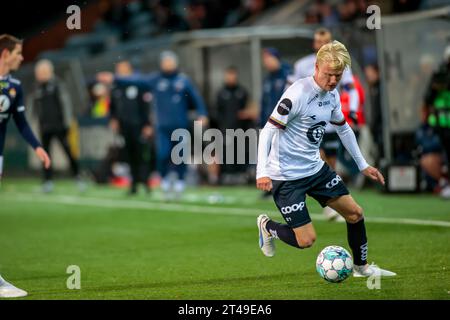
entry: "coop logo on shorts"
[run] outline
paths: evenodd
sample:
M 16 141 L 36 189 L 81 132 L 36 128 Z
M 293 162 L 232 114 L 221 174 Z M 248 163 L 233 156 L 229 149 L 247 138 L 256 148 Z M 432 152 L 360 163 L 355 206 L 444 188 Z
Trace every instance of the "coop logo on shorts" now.
M 288 115 L 292 107 L 292 103 L 290 99 L 283 99 L 279 104 L 277 110 L 280 115 Z
M 0 95 L 0 113 L 7 112 L 10 107 L 10 100 L 8 96 L 4 95 Z
M 314 144 L 319 144 L 321 141 L 325 132 L 326 121 L 322 121 L 314 125 L 310 128 L 309 129 L 307 133 L 307 136 L 310 142 Z
M 334 187 L 338 184 L 340 183 L 338 182 L 342 181 L 342 179 L 339 175 L 336 175 L 336 177 L 326 184 L 326 188 L 329 189 L 333 188 Z
M 281 209 L 281 213 L 284 214 L 288 214 L 299 211 L 302 211 L 305 206 L 305 202 L 300 202 L 300 203 L 292 205 L 293 206 L 282 207 Z

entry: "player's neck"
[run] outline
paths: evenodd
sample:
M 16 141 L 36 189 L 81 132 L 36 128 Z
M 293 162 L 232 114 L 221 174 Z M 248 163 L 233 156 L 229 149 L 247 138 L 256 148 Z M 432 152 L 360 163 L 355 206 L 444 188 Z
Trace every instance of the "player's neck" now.
M 4 77 L 8 75 L 10 72 L 10 68 L 4 63 L 6 62 L 0 61 L 0 77 Z

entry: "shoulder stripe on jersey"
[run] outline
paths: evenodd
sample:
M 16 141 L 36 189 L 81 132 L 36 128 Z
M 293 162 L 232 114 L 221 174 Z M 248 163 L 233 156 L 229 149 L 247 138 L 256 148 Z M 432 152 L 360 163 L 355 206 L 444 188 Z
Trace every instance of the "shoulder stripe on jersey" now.
M 11 78 L 10 77 L 9 81 L 18 85 L 22 84 L 21 83 L 21 81 L 17 79 Z
M 342 126 L 346 124 L 346 120 L 344 119 L 340 122 L 334 122 L 330 121 L 331 124 L 339 126 Z
M 286 127 L 286 125 L 281 123 L 281 122 L 271 117 L 268 120 L 268 122 L 272 124 L 278 128 L 283 129 L 283 131 Z
M 20 112 L 24 112 L 25 110 L 25 106 L 21 106 L 17 108 L 17 111 Z

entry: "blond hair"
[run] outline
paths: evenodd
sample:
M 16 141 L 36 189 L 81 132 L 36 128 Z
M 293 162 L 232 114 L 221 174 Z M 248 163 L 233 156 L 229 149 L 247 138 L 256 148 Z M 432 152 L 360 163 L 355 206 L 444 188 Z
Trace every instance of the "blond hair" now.
M 318 64 L 325 63 L 323 62 L 329 63 L 330 67 L 335 70 L 344 70 L 347 66 L 350 67 L 351 65 L 351 58 L 348 51 L 344 45 L 338 41 L 335 40 L 322 46 L 317 53 L 316 60 Z

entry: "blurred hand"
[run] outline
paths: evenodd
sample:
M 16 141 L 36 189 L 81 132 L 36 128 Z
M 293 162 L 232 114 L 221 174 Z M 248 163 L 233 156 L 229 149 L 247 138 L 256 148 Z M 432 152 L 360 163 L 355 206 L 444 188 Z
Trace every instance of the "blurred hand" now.
M 118 133 L 120 129 L 119 121 L 116 119 L 111 119 L 109 123 L 109 126 L 111 130 L 115 133 Z
M 264 177 L 257 179 L 256 184 L 256 185 L 259 190 L 266 191 L 271 191 L 272 189 L 272 180 L 268 177 Z
M 379 170 L 371 166 L 362 171 L 363 174 L 374 181 L 378 182 L 384 186 L 385 184 L 385 180 L 383 176 L 379 171 Z
M 96 76 L 97 81 L 106 84 L 112 84 L 114 81 L 114 74 L 111 72 L 98 72 Z
M 43 162 L 45 169 L 49 169 L 51 164 L 51 161 L 49 156 L 45 150 L 41 147 L 39 147 L 35 149 L 35 153 L 39 159 Z
M 198 117 L 196 121 L 200 121 L 201 122 L 203 127 L 204 127 L 208 126 L 209 122 L 209 119 L 205 116 L 201 116 L 199 117 Z
M 352 121 L 355 126 L 359 125 L 358 124 L 358 117 L 356 112 L 352 111 L 349 113 L 349 117 Z
M 148 139 L 152 137 L 153 133 L 153 128 L 150 126 L 144 126 L 142 129 L 142 134 L 143 138 Z

